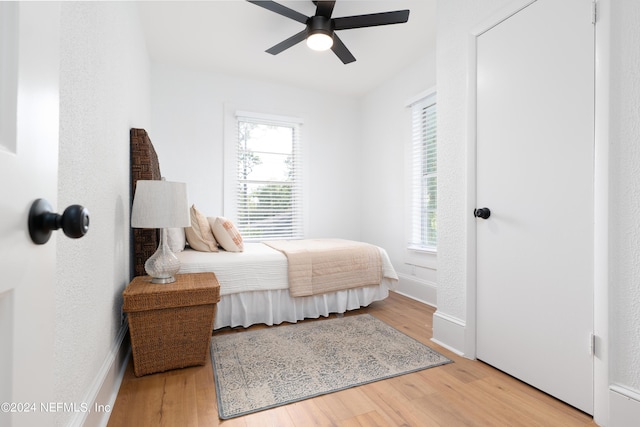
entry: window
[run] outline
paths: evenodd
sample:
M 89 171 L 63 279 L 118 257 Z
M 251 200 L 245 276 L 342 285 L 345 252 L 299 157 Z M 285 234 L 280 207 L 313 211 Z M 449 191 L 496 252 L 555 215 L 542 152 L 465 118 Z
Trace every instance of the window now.
M 436 94 L 433 93 L 411 104 L 412 116 L 412 198 L 411 237 L 410 247 L 416 249 L 436 250 L 437 245 L 437 236 L 436 232 L 437 218 L 437 143 L 436 120 Z
M 300 135 L 301 122 L 293 119 L 247 113 L 236 113 L 236 131 L 235 164 L 236 168 L 235 185 L 235 211 L 236 225 L 245 240 L 290 239 L 303 237 Z

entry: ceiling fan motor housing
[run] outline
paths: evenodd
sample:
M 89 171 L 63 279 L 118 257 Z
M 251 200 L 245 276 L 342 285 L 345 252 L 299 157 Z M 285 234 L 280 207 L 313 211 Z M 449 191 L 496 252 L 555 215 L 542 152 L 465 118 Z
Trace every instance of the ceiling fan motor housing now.
M 307 35 L 318 34 L 318 33 L 325 34 L 331 37 L 333 36 L 333 24 L 331 19 L 324 16 L 317 15 L 310 17 L 307 21 Z

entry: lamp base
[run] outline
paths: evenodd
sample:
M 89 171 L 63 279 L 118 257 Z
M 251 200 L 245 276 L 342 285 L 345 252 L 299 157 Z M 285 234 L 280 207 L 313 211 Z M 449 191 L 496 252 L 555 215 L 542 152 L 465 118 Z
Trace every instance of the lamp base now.
M 151 283 L 160 284 L 168 284 L 172 283 L 176 281 L 175 277 L 171 276 L 172 277 L 164 278 L 152 278 Z
M 174 275 L 177 274 L 180 268 L 180 262 L 173 252 L 170 249 L 166 241 L 166 229 L 161 229 L 160 236 L 160 243 L 157 250 L 145 263 L 145 270 L 152 278 L 151 282 L 157 284 L 168 284 L 176 281 Z

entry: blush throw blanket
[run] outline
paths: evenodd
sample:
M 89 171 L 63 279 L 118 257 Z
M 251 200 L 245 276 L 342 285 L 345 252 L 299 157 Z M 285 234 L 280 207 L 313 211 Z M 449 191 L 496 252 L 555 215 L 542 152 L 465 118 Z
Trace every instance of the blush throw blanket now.
M 378 247 L 370 244 L 342 239 L 305 239 L 303 240 L 283 240 L 263 242 L 267 245 L 285 254 L 288 260 L 289 293 L 293 297 L 314 295 L 370 285 L 377 285 L 382 281 L 383 273 L 382 258 Z

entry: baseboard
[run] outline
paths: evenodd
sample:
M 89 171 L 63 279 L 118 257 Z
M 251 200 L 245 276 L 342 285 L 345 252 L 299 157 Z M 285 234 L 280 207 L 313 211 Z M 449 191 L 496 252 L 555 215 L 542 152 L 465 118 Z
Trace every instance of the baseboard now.
M 459 355 L 464 356 L 465 340 L 465 322 L 452 316 L 450 316 L 439 311 L 436 311 L 433 316 L 433 336 L 432 341 L 439 345 L 444 347 L 451 351 Z
M 436 307 L 436 292 L 437 294 L 436 284 L 431 282 L 420 279 L 414 276 L 398 273 L 399 281 L 397 288 L 393 290 L 398 293 L 431 306 Z
M 633 427 L 638 426 L 638 421 L 640 418 L 640 393 L 622 386 L 612 384 L 609 388 L 609 402 L 610 406 L 609 419 L 609 427 Z
M 104 427 L 106 426 L 128 363 L 131 352 L 127 333 L 128 331 L 128 324 L 126 321 L 121 327 L 109 352 L 89 391 L 83 400 L 89 405 L 89 410 L 85 412 L 78 412 L 69 424 L 69 426 L 86 427 Z

